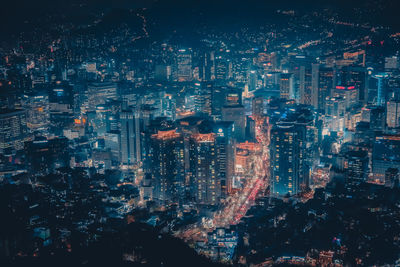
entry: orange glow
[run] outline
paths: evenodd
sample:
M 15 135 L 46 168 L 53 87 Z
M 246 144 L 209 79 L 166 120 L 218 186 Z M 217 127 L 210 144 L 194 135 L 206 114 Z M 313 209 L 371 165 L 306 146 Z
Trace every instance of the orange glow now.
M 160 140 L 168 140 L 180 137 L 180 134 L 176 132 L 175 128 L 174 130 L 162 131 L 158 131 L 158 133 L 157 134 L 153 134 L 152 137 L 153 138 Z
M 214 133 L 202 134 L 198 133 L 200 134 L 194 134 L 193 137 L 197 142 L 213 142 L 215 139 L 215 135 Z
M 261 145 L 259 143 L 249 142 L 247 141 L 243 143 L 239 143 L 235 146 L 239 149 L 252 151 L 257 152 L 257 151 L 261 151 Z

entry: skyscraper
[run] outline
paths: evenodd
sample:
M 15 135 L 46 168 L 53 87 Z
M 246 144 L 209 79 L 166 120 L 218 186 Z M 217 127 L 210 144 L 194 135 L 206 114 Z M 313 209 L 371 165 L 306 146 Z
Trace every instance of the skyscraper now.
M 293 75 L 289 73 L 282 73 L 280 77 L 280 98 L 291 99 L 295 98 L 294 97 L 294 86 Z
M 310 67 L 306 66 L 300 66 L 299 81 L 300 104 L 312 105 L 312 70 Z
M 245 139 L 246 127 L 246 121 L 245 110 L 244 106 L 240 105 L 225 105 L 222 109 L 222 117 L 223 121 L 230 121 L 234 122 L 234 136 L 238 141 L 242 141 Z
M 194 98 L 195 110 L 196 112 L 203 113 L 208 115 L 211 116 L 212 112 L 212 95 L 214 90 L 214 86 L 213 83 L 209 82 L 203 82 L 200 84 L 195 84 L 195 100 Z
M 219 203 L 221 191 L 221 185 L 218 179 L 217 167 L 216 144 L 216 137 L 214 133 L 199 133 L 197 134 L 193 134 L 190 139 L 190 146 L 189 150 L 190 156 L 190 171 L 192 175 L 191 180 L 192 194 L 197 204 L 210 205 L 215 205 Z
M 233 122 L 218 122 L 213 124 L 213 133 L 215 134 L 216 164 L 217 179 L 220 186 L 221 197 L 225 197 L 231 190 L 232 180 L 234 172 L 234 165 L 235 157 L 234 159 L 233 134 Z
M 366 181 L 368 177 L 368 164 L 369 160 L 367 152 L 362 150 L 355 151 L 353 150 L 349 150 L 345 155 L 344 170 L 345 168 L 346 174 L 346 183 L 351 184 L 359 184 Z
M 400 136 L 398 135 L 381 134 L 376 136 L 373 146 L 372 161 L 372 171 L 375 179 L 380 180 L 378 181 L 385 182 L 385 173 L 387 169 L 392 168 L 396 168 L 400 170 Z
M 106 83 L 93 83 L 88 86 L 88 110 L 91 111 L 95 111 L 97 106 L 101 104 L 105 104 L 107 100 L 116 100 L 118 99 L 117 90 L 117 84 L 109 82 L 104 82 Z
M 377 80 L 377 94 L 375 103 L 379 106 L 383 106 L 385 104 L 387 95 L 386 94 L 386 79 L 388 78 L 388 74 L 386 73 L 378 73 L 372 76 Z
M 300 133 L 294 124 L 289 125 L 275 125 L 271 131 L 271 153 L 270 157 L 271 167 L 272 192 L 277 195 L 282 195 L 291 194 L 289 195 L 297 194 L 300 190 L 300 165 L 302 160 L 301 147 L 302 138 Z
M 133 110 L 125 110 L 120 113 L 121 132 L 120 130 L 121 136 L 121 162 L 127 165 L 135 163 L 140 159 L 140 153 L 138 154 L 138 144 L 137 139 L 141 137 L 138 136 L 139 132 L 139 126 L 138 117 L 137 119 Z
M 184 159 L 184 144 L 182 135 L 174 129 L 171 130 L 159 131 L 151 136 L 151 141 L 149 155 L 149 159 L 151 162 L 151 172 L 154 179 L 154 191 L 153 196 L 161 205 L 165 205 L 169 203 L 177 203 L 184 195 L 184 181 L 185 176 Z
M 0 153 L 4 153 L 3 154 L 12 152 L 14 150 L 22 150 L 24 147 L 24 142 L 26 139 L 28 134 L 26 120 L 26 110 L 15 109 L 17 110 L 4 110 L 0 111 Z
M 396 128 L 400 126 L 400 101 L 392 99 L 393 100 L 391 100 L 387 102 L 386 111 L 386 122 L 388 127 L 391 128 Z
M 299 193 L 308 187 L 310 170 L 313 163 L 313 156 L 316 140 L 316 130 L 314 126 L 314 114 L 308 109 L 298 108 L 292 108 L 284 112 L 279 121 L 274 124 L 270 133 L 271 142 L 270 147 L 270 164 L 272 193 L 276 195 L 282 196 L 287 194 L 292 195 Z
M 177 75 L 178 81 L 182 82 L 191 81 L 192 79 L 192 56 L 190 51 L 185 49 L 181 49 L 178 51 L 177 60 Z

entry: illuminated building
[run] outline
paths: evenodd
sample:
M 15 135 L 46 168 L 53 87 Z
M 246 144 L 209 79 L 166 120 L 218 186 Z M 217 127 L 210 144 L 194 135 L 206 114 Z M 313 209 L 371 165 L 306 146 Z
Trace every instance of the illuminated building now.
M 313 163 L 313 156 L 316 140 L 316 130 L 314 126 L 314 117 L 312 112 L 308 109 L 297 108 L 285 112 L 281 117 L 277 123 L 273 125 L 270 134 L 271 141 L 270 148 L 271 181 L 272 193 L 276 195 L 283 196 L 287 194 L 292 195 L 299 193 L 308 187 L 309 183 L 310 169 Z
M 348 87 L 350 86 L 354 86 L 358 93 L 358 100 L 364 103 L 367 103 L 368 99 L 367 82 L 367 72 L 366 68 L 362 67 L 350 66 L 345 66 L 340 69 L 337 73 L 336 77 L 337 81 L 336 85 Z
M 385 172 L 385 186 L 388 187 L 399 186 L 399 169 L 397 168 L 388 168 Z
M 209 243 L 206 250 L 206 254 L 212 259 L 216 261 L 228 261 L 232 259 L 238 242 L 238 235 L 233 231 L 228 232 L 228 230 L 222 228 L 218 228 L 208 234 L 208 239 L 207 239 Z
M 214 79 L 215 79 L 214 71 L 215 69 L 215 61 L 214 52 L 206 52 L 202 55 L 201 60 L 202 60 L 201 63 L 202 63 L 200 69 L 200 79 L 203 81 L 210 81 Z
M 217 171 L 217 156 L 216 137 L 214 133 L 198 133 L 191 136 L 189 145 L 190 171 L 192 175 L 191 180 L 192 194 L 197 204 L 210 205 L 215 205 L 219 204 L 221 193 L 221 186 Z
M 27 158 L 29 169 L 34 173 L 40 173 L 47 174 L 53 171 L 58 168 L 69 166 L 69 162 L 68 141 L 66 138 L 57 138 L 49 139 L 42 137 L 36 137 L 35 140 L 26 142 L 25 147 L 28 156 Z
M 171 73 L 171 67 L 166 65 L 156 65 L 155 68 L 155 79 L 161 81 L 166 81 L 170 79 Z
M 334 81 L 334 69 L 325 67 L 318 64 L 312 64 L 312 92 L 311 103 L 316 109 L 320 110 L 324 110 L 325 106 L 325 99 L 330 96 L 333 89 Z
M 312 69 L 308 67 L 304 66 L 300 66 L 300 71 L 299 76 L 300 76 L 299 80 L 299 84 L 300 102 L 302 104 L 308 105 L 312 105 Z
M 26 119 L 26 111 L 18 109 L 10 110 L 0 110 L 0 152 L 4 154 L 13 152 L 14 151 L 22 150 L 24 147 L 24 142 L 28 136 L 27 124 Z
M 375 100 L 376 105 L 381 106 L 382 106 L 385 104 L 386 100 L 386 81 L 389 76 L 387 73 L 378 73 L 372 76 L 372 77 L 376 79 L 377 83 L 376 87 L 377 89 L 376 102 Z
M 234 122 L 234 136 L 237 140 L 241 141 L 245 139 L 246 127 L 246 121 L 245 110 L 244 106 L 240 105 L 225 105 L 222 109 L 222 120 L 225 121 L 230 121 Z
M 140 139 L 140 131 L 139 118 L 135 114 L 134 110 L 128 110 L 120 112 L 121 133 L 120 131 L 121 137 L 121 162 L 128 165 L 135 163 L 141 160 Z
M 103 82 L 105 83 L 93 83 L 89 85 L 88 86 L 88 110 L 91 111 L 95 111 L 97 106 L 101 104 L 105 104 L 107 100 L 116 100 L 118 99 L 117 94 L 117 84 L 113 83 L 109 83 Z
M 73 88 L 68 84 L 57 81 L 54 85 L 52 85 L 49 91 L 49 106 L 51 127 L 51 131 L 57 135 L 62 135 L 63 129 L 67 127 L 72 123 L 73 119 L 73 107 L 74 101 Z
M 346 103 L 345 99 L 341 97 L 333 97 L 329 98 L 326 98 L 325 103 L 325 116 L 323 117 L 324 127 L 325 128 L 330 130 L 328 131 L 344 131 L 345 125 Z
M 288 73 L 282 73 L 280 78 L 280 82 L 279 86 L 280 90 L 280 98 L 291 99 L 295 98 L 294 97 L 294 82 L 293 75 Z
M 160 96 L 160 98 L 161 104 L 160 102 L 161 110 L 161 116 L 167 117 L 168 118 L 172 120 L 175 120 L 176 118 L 176 101 L 172 95 L 164 92 L 162 92 Z
M 385 121 L 386 123 L 385 116 L 385 108 L 381 106 L 372 106 L 370 110 L 370 121 L 369 119 L 371 129 L 375 130 L 376 131 L 383 131 L 385 128 Z
M 254 163 L 256 158 L 261 156 L 262 149 L 260 143 L 247 142 L 241 143 L 236 144 L 235 165 L 235 171 L 238 176 L 246 178 L 253 178 L 255 174 L 255 168 Z
M 255 70 L 251 70 L 249 73 L 249 83 L 248 81 L 249 91 L 251 92 L 256 90 L 257 88 L 257 84 L 258 80 L 257 73 Z
M 398 70 L 400 66 L 399 64 L 399 60 L 397 56 L 392 56 L 394 57 L 386 57 L 385 60 L 385 66 L 384 64 L 385 69 L 390 70 Z
M 154 180 L 154 187 L 153 198 L 162 205 L 165 205 L 169 203 L 177 203 L 184 195 L 184 179 L 185 175 L 184 162 L 184 144 L 182 135 L 174 130 L 167 130 L 165 131 L 159 131 L 151 136 L 151 141 L 149 155 L 149 159 L 151 163 L 151 173 Z
M 362 150 L 356 151 L 351 151 L 353 150 L 349 151 L 345 154 L 344 168 L 346 172 L 346 183 L 353 184 L 358 184 L 366 181 L 368 176 L 369 171 L 368 170 L 368 164 L 369 160 L 367 152 Z
M 185 49 L 181 49 L 178 51 L 177 60 L 177 75 L 178 81 L 183 82 L 191 81 L 192 79 L 192 56 L 190 51 Z
M 372 161 L 372 170 L 374 178 L 384 183 L 385 179 L 385 172 L 390 168 L 396 168 L 400 170 L 400 135 L 390 135 L 384 134 L 376 136 L 373 146 Z
M 39 93 L 24 95 L 23 98 L 23 106 L 27 113 L 27 125 L 29 129 L 33 132 L 40 132 L 44 134 L 47 132 L 49 125 L 50 121 L 49 104 L 49 98 L 47 92 L 37 92 Z
M 283 196 L 287 194 L 291 195 L 296 194 L 300 191 L 300 173 L 301 149 L 301 135 L 296 128 L 295 125 L 276 125 L 271 131 L 271 153 L 270 157 L 271 161 L 271 168 L 272 190 L 273 194 L 279 195 Z
M 214 89 L 213 83 L 207 82 L 203 82 L 200 84 L 195 84 L 195 96 L 194 100 L 195 110 L 197 112 L 206 114 L 210 116 L 211 116 L 212 110 L 212 96 Z
M 228 78 L 229 72 L 229 63 L 224 57 L 220 56 L 216 56 L 215 59 L 215 80 L 218 81 L 224 81 Z
M 120 146 L 122 145 L 120 144 L 121 140 L 120 141 L 121 136 L 119 131 L 111 131 L 106 133 L 105 132 L 104 141 L 104 148 L 110 152 L 114 161 L 119 163 L 121 159 Z
M 231 190 L 232 184 L 232 179 L 234 172 L 234 165 L 235 159 L 233 143 L 233 124 L 230 122 L 217 122 L 213 124 L 213 132 L 215 135 L 216 162 L 217 178 L 221 188 L 221 197 L 225 197 Z
M 265 102 L 264 104 L 265 97 L 261 96 L 255 96 L 252 101 L 252 116 L 255 118 L 261 118 L 264 114 L 264 110 Z
M 391 128 L 396 128 L 400 126 L 400 101 L 392 99 L 393 100 L 388 101 L 386 107 L 386 122 L 388 127 Z
M 336 86 L 334 91 L 333 94 L 334 97 L 340 97 L 344 99 L 346 104 L 346 109 L 348 109 L 354 106 L 358 103 L 358 93 L 355 86 L 338 86 L 340 85 Z

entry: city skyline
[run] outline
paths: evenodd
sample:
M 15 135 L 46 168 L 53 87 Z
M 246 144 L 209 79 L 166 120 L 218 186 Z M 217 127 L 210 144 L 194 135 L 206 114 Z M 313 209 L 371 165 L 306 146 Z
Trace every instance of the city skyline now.
M 0 266 L 80 265 L 151 266 L 379 266 L 400 264 L 400 25 L 398 19 L 399 7 L 395 0 L 319 1 L 247 1 L 121 0 L 115 1 L 73 0 L 60 2 L 16 0 L 2 5 L 6 13 L 0 20 L 0 211 Z

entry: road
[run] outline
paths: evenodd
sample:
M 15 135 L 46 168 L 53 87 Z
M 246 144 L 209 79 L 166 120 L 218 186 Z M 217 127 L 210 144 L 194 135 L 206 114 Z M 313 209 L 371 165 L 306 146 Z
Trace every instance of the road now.
M 208 232 L 216 228 L 223 227 L 228 227 L 231 225 L 237 224 L 245 215 L 250 207 L 254 204 L 254 200 L 258 194 L 266 189 L 269 183 L 269 132 L 268 125 L 261 123 L 257 123 L 256 128 L 256 134 L 258 142 L 262 144 L 262 156 L 254 159 L 256 168 L 255 172 L 256 174 L 253 178 L 247 180 L 242 190 L 232 195 L 227 198 L 223 207 L 219 211 L 215 212 L 212 218 L 205 219 L 201 222 L 191 225 L 181 232 L 177 233 L 176 235 L 188 241 L 192 240 L 193 241 L 205 240 Z

